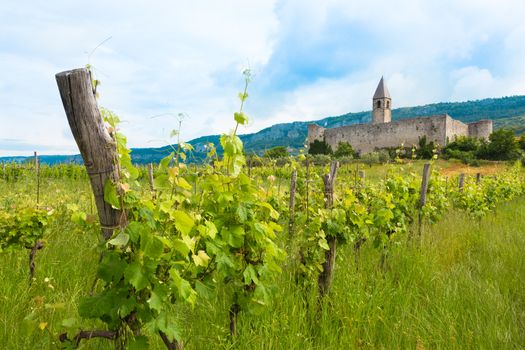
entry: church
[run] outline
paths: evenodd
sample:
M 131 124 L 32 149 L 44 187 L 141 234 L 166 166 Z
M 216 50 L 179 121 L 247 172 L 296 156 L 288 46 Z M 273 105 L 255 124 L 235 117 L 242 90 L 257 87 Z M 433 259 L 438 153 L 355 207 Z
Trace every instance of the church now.
M 334 152 L 340 142 L 349 142 L 358 153 L 362 154 L 385 148 L 395 148 L 403 144 L 407 147 L 418 144 L 420 138 L 426 136 L 427 142 L 433 142 L 442 147 L 459 136 L 466 136 L 487 139 L 492 132 L 493 125 L 491 120 L 482 120 L 466 124 L 453 118 L 447 114 L 428 116 L 420 116 L 408 119 L 392 121 L 392 98 L 382 77 L 373 96 L 372 120 L 371 124 L 357 124 L 327 129 L 314 124 L 308 125 L 308 144 L 312 144 L 315 140 L 324 141 L 331 146 Z

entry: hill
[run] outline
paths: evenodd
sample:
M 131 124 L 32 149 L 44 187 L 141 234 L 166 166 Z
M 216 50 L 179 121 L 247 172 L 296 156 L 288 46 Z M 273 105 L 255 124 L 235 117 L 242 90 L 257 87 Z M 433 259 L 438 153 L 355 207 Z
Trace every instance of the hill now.
M 492 98 L 472 101 L 439 103 L 410 107 L 397 108 L 392 111 L 393 120 L 412 118 L 418 116 L 434 115 L 447 113 L 454 118 L 467 123 L 484 119 L 490 119 L 494 121 L 494 128 L 513 128 L 518 135 L 525 131 L 525 96 L 510 96 L 512 97 Z M 288 146 L 292 152 L 296 152 L 303 147 L 307 134 L 307 124 L 314 123 L 328 128 L 361 123 L 368 123 L 372 120 L 370 110 L 356 113 L 348 113 L 343 115 L 327 117 L 323 119 L 314 121 L 276 124 L 255 133 L 240 135 L 247 153 L 262 154 L 266 150 L 276 146 Z M 151 162 L 157 162 L 171 151 L 170 145 L 158 148 L 135 148 L 132 153 L 133 159 L 136 163 L 143 164 Z M 206 151 L 204 147 L 209 142 L 219 145 L 220 135 L 210 135 L 197 138 L 188 142 L 195 148 L 192 160 L 197 162 L 205 157 Z M 73 162 L 81 162 L 80 156 L 41 156 L 41 162 L 49 164 Z M 1 157 L 0 161 L 24 161 L 25 157 Z

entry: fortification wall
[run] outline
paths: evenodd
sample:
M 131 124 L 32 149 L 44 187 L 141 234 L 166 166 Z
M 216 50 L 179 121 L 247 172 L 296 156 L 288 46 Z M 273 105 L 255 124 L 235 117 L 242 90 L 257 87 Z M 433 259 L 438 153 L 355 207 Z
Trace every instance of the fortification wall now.
M 476 122 L 470 123 L 468 125 L 468 135 L 471 137 L 481 138 L 489 140 L 488 139 L 490 134 L 492 133 L 493 129 L 493 124 L 492 120 L 481 120 Z
M 324 140 L 324 136 L 325 128 L 319 126 L 315 124 L 309 124 L 308 127 L 308 146 L 316 140 L 322 141 Z
M 355 150 L 361 153 L 367 153 L 382 148 L 398 147 L 402 143 L 406 146 L 417 145 L 421 136 L 426 135 L 428 142 L 433 141 L 438 143 L 444 146 L 446 139 L 446 114 L 441 116 L 423 117 L 396 121 L 388 123 L 376 124 L 361 124 L 324 130 L 324 140 L 335 150 L 339 142 L 344 141 L 349 142 Z M 310 127 L 309 129 L 309 142 L 310 140 Z
M 468 136 L 469 134 L 469 129 L 468 125 L 454 119 L 447 115 L 446 120 L 446 142 L 451 142 L 455 140 L 458 136 Z M 440 143 L 440 146 L 444 146 L 447 144 L 445 143 Z

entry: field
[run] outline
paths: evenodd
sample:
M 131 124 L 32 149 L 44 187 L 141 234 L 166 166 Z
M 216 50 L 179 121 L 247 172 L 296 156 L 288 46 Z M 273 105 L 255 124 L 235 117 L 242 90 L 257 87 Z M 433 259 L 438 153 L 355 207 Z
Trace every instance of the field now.
M 315 270 L 322 259 L 315 251 L 324 251 L 314 244 L 313 273 L 307 263 L 299 263 L 298 251 L 312 249 L 300 236 L 311 236 L 307 229 L 303 232 L 300 214 L 304 197 L 301 171 L 298 177 L 298 201 L 295 239 L 289 239 L 287 229 L 277 234 L 274 241 L 287 255 L 279 264 L 282 270 L 268 278 L 264 283 L 271 297 L 264 307 L 251 310 L 249 306 L 238 313 L 236 336 L 230 336 L 229 312 L 234 284 L 215 279 L 215 292 L 206 297 L 199 295 L 194 304 L 186 302 L 182 296 L 167 306 L 176 330 L 176 337 L 188 349 L 337 349 L 352 348 L 375 349 L 492 349 L 519 349 L 525 347 L 525 293 L 523 288 L 525 236 L 524 196 L 518 195 L 510 201 L 500 201 L 489 211 L 477 212 L 468 207 L 459 211 L 448 207 L 434 224 L 424 220 L 420 239 L 409 238 L 418 231 L 416 220 L 407 224 L 407 231 L 392 236 L 386 246 L 374 247 L 372 237 L 356 252 L 354 244 L 361 236 L 351 236 L 346 244 L 338 246 L 333 285 L 323 298 L 319 298 Z M 37 253 L 35 276 L 30 285 L 28 277 L 28 252 L 25 248 L 1 252 L 0 280 L 0 343 L 7 349 L 51 349 L 68 345 L 59 341 L 59 334 L 89 329 L 107 329 L 108 325 L 79 315 L 78 308 L 82 298 L 89 295 L 97 274 L 100 252 L 100 228 L 96 222 L 96 211 L 87 176 L 80 170 L 61 172 L 41 168 L 39 207 L 54 211 L 43 238 L 44 248 Z M 406 177 L 421 172 L 423 163 L 418 161 L 407 164 L 375 165 L 351 164 L 341 165 L 335 189 L 335 202 L 345 199 L 345 191 L 355 185 L 356 169 L 365 169 L 367 188 L 377 186 L 394 173 Z M 276 202 L 288 199 L 291 167 L 279 168 L 268 166 L 252 170 L 252 176 L 268 202 L 283 213 L 276 222 L 286 229 L 289 214 Z M 11 211 L 36 204 L 37 181 L 33 169 L 29 167 L 15 180 L 0 179 L 0 204 L 3 210 Z M 510 171 L 508 165 L 496 163 L 479 168 L 467 168 L 460 164 L 438 161 L 432 166 L 444 176 L 450 177 L 450 188 L 456 187 L 456 174 L 482 172 L 484 180 Z M 328 172 L 327 167 L 310 167 L 311 184 L 310 205 L 315 205 L 315 193 L 323 181 L 317 175 Z M 79 343 L 85 349 L 105 349 L 114 347 L 110 340 L 92 339 Z M 148 337 L 150 349 L 164 349 L 162 339 L 153 335 Z M 130 347 L 144 348 L 145 344 L 132 341 Z M 139 180 L 147 189 L 147 178 L 140 176 Z M 94 290 L 103 290 L 102 282 Z

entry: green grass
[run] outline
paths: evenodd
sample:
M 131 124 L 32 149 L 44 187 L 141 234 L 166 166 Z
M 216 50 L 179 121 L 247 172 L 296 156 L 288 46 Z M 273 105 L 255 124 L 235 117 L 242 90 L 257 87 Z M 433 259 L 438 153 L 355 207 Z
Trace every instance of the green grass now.
M 215 300 L 201 302 L 193 309 L 182 307 L 173 311 L 179 313 L 182 335 L 188 349 L 471 349 L 525 349 L 525 259 L 523 255 L 525 248 L 525 197 L 503 204 L 478 223 L 460 212 L 451 212 L 437 225 L 425 228 L 421 244 L 405 243 L 392 247 L 385 272 L 379 268 L 379 252 L 368 244 L 363 245 L 357 269 L 354 251 L 348 246 L 339 248 L 333 289 L 321 306 L 317 304 L 315 284 L 310 288 L 298 287 L 293 276 L 294 253 L 290 255 L 276 284 L 274 304 L 260 315 L 240 314 L 239 336 L 233 343 L 228 336 L 228 301 L 221 291 Z M 28 253 L 24 251 L 0 254 L 0 343 L 4 349 L 53 349 L 58 347 L 57 336 L 65 330 L 60 324 L 64 318 L 78 317 L 76 309 L 80 297 L 88 294 L 96 269 L 98 232 L 82 232 L 63 215 L 50 227 L 45 248 L 37 254 L 36 280 L 28 286 Z M 89 192 L 89 185 L 80 181 L 50 181 L 44 183 L 43 204 L 51 205 L 59 198 L 78 203 L 87 212 L 93 211 L 91 201 L 83 199 Z M 34 184 L 30 181 L 13 185 L 0 182 L 0 203 L 13 203 L 19 200 L 29 201 L 32 195 L 17 197 L 16 192 L 34 193 Z M 111 349 L 111 343 L 101 340 L 84 342 L 86 349 Z M 102 327 L 90 321 L 83 321 L 87 328 Z M 163 349 L 157 338 L 151 346 L 155 349 Z M 372 173 L 383 176 L 380 169 Z
M 357 271 L 352 250 L 347 247 L 340 250 L 333 290 L 319 311 L 313 291 L 307 292 L 296 286 L 289 271 L 283 273 L 279 282 L 275 305 L 262 315 L 256 316 L 243 315 L 240 337 L 235 347 L 239 349 L 340 349 L 355 348 L 378 349 L 522 349 L 525 345 L 525 292 L 523 286 L 525 263 L 522 252 L 525 247 L 525 216 L 522 210 L 525 200 L 521 199 L 500 207 L 496 215 L 492 214 L 478 223 L 465 219 L 463 213 L 451 214 L 437 226 L 427 228 L 421 246 L 413 245 L 395 247 L 389 258 L 387 272 L 379 269 L 379 254 L 371 247 L 364 246 Z M 209 348 L 209 343 L 226 335 L 213 327 L 190 328 L 189 336 L 193 337 L 195 348 Z M 226 319 L 208 307 L 194 313 L 188 324 L 226 324 Z

